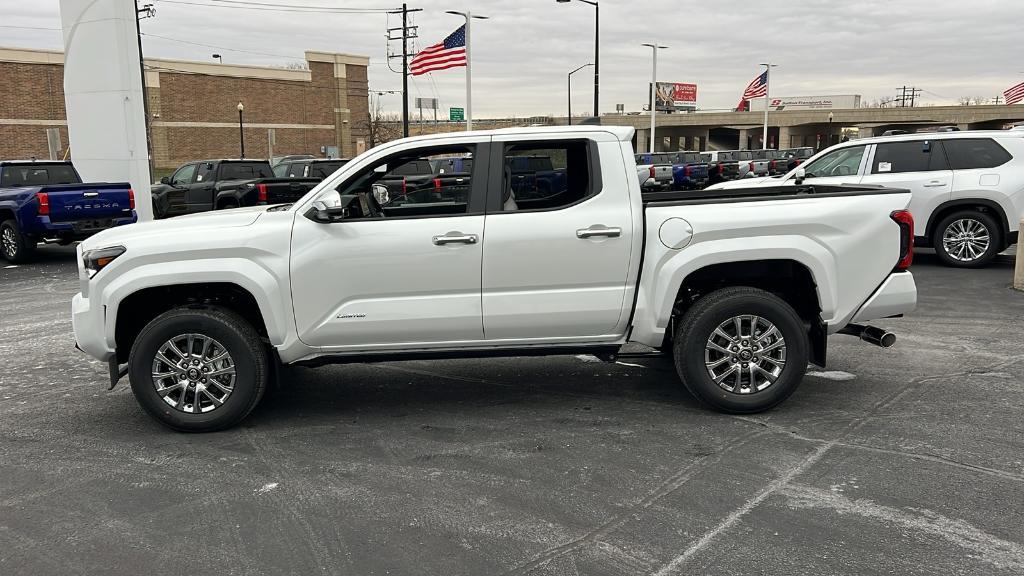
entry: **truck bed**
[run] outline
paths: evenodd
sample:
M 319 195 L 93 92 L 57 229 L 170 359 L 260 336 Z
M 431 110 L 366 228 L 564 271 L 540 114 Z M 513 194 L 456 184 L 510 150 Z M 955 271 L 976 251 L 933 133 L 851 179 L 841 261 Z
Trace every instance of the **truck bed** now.
M 642 192 L 642 199 L 645 206 L 691 205 L 696 204 L 745 202 L 763 200 L 778 200 L 804 198 L 810 195 L 836 197 L 875 194 L 891 194 L 906 193 L 906 190 L 868 186 L 846 185 L 820 185 L 807 184 L 799 186 L 786 185 L 778 186 L 715 190 Z

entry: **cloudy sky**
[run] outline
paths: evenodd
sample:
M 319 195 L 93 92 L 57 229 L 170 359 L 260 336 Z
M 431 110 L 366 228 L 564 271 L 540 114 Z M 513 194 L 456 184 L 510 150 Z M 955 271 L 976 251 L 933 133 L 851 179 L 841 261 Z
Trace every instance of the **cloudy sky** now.
M 860 94 L 868 101 L 894 95 L 898 86 L 912 85 L 922 89 L 925 104 L 954 104 L 962 96 L 994 98 L 1009 86 L 1024 80 L 1024 65 L 1021 61 L 1020 25 L 1024 20 L 1024 0 L 785 0 L 767 1 L 601 0 L 601 112 L 611 112 L 619 102 L 632 111 L 643 107 L 651 71 L 651 52 L 640 43 L 656 41 L 671 47 L 659 56 L 659 81 L 697 82 L 701 109 L 733 108 L 746 84 L 759 73 L 757 63 L 768 60 L 780 64 L 773 76 L 773 96 Z M 476 118 L 565 114 L 567 72 L 593 60 L 593 8 L 580 2 L 560 5 L 553 0 L 410 0 L 410 6 L 424 10 L 416 15 L 421 48 L 439 41 L 461 23 L 461 18 L 444 14 L 444 10 L 470 10 L 491 17 L 473 27 L 474 105 Z M 280 65 L 302 60 L 306 49 L 367 55 L 371 58 L 370 85 L 373 90 L 395 90 L 401 87 L 401 75 L 388 71 L 385 29 L 401 23 L 380 13 L 312 13 L 299 10 L 243 9 L 224 0 L 146 0 L 157 5 L 157 17 L 143 21 L 145 55 L 209 61 L 211 52 L 222 53 L 225 63 Z M 0 46 L 61 49 L 59 0 L 0 0 Z M 411 96 L 439 97 L 442 109 L 464 105 L 464 72 L 454 69 L 416 78 L 410 86 Z M 381 9 L 397 3 L 377 0 L 252 0 L 278 6 L 320 6 Z M 592 108 L 592 74 L 585 70 L 573 77 L 574 111 Z M 383 96 L 385 109 L 400 110 L 398 96 Z

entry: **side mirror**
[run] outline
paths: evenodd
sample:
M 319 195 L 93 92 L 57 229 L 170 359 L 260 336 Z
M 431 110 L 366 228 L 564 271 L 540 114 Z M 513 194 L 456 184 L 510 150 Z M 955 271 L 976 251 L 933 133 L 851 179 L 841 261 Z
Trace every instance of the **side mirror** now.
M 171 184 L 171 180 L 169 176 L 164 176 L 160 179 L 160 183 L 165 185 L 169 185 Z
M 322 223 L 329 223 L 343 220 L 352 217 L 352 210 L 353 204 L 358 204 L 358 197 L 354 195 L 348 195 L 342 196 L 337 191 L 333 190 L 314 202 L 312 206 L 306 215 L 311 220 Z
M 386 186 L 381 184 L 374 184 L 372 187 L 372 193 L 377 202 L 382 206 L 387 205 L 390 201 L 390 197 L 389 192 Z
M 806 172 L 804 168 L 801 167 L 796 169 L 794 176 L 796 186 L 797 185 L 802 185 L 806 177 Z

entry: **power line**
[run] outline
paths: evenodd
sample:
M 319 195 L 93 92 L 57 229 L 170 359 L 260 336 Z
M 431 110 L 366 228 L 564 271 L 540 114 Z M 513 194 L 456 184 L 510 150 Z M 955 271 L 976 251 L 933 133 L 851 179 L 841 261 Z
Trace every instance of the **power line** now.
M 377 14 L 385 12 L 389 9 L 377 8 L 340 8 L 320 6 L 316 7 L 310 7 L 295 5 L 280 5 L 249 2 L 240 2 L 236 4 L 215 4 L 195 2 L 184 0 L 162 0 L 162 3 L 214 8 L 234 9 L 258 11 L 264 11 L 319 14 Z M 227 0 L 210 0 L 222 2 Z
M 276 57 L 285 58 L 298 58 L 298 56 L 269 53 L 233 48 L 222 46 L 202 43 L 174 38 L 148 33 L 142 33 L 143 36 L 191 45 L 222 50 L 225 51 L 243 53 L 255 55 Z
M 61 28 L 43 27 L 21 26 L 11 25 L 0 25 L 0 28 L 14 29 L 35 30 L 61 31 Z

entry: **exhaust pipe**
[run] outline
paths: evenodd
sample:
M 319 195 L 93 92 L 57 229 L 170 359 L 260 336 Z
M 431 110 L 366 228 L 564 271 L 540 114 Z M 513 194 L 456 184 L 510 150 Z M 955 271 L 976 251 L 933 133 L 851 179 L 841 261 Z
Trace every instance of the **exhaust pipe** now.
M 890 348 L 896 343 L 896 335 L 883 329 L 871 326 L 867 326 L 855 324 L 850 324 L 840 330 L 839 333 L 855 336 L 866 342 L 870 343 L 883 348 Z

